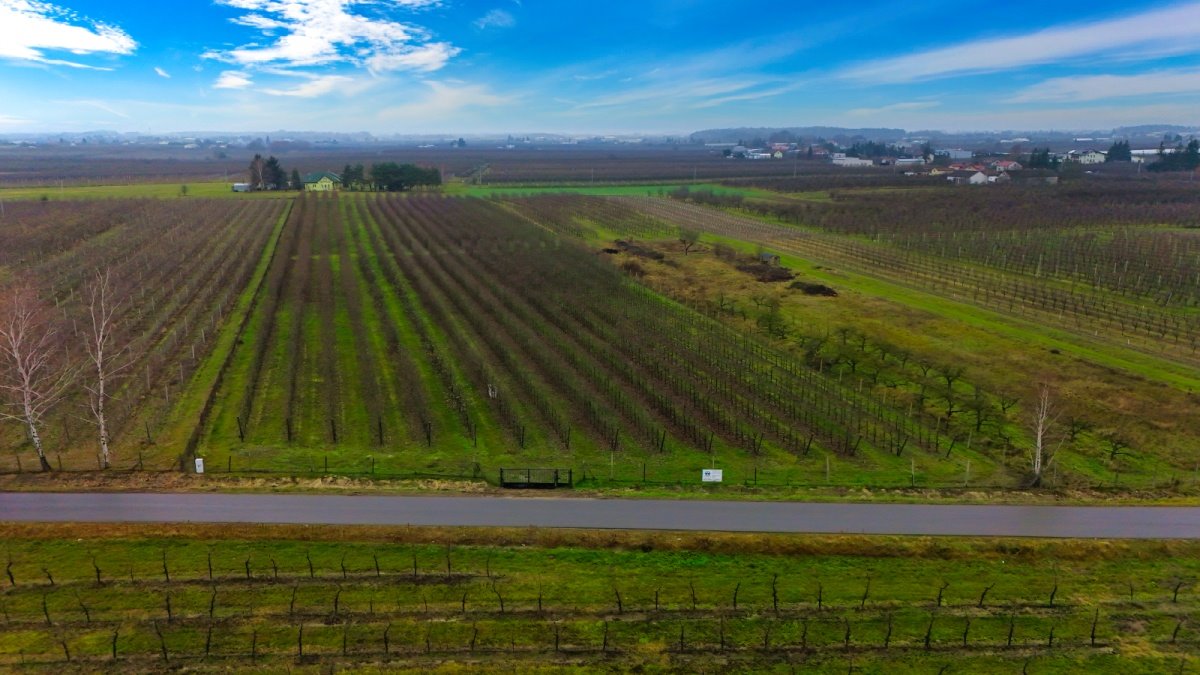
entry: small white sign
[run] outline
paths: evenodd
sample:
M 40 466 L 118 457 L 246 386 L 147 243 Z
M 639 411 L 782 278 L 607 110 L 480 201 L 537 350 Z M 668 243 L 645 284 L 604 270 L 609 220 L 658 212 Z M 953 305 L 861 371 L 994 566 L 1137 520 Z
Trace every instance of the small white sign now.
M 204 458 L 195 458 L 195 472 L 198 474 L 204 474 Z
M 704 469 L 702 472 L 702 482 L 722 482 L 723 478 L 723 470 L 717 469 Z

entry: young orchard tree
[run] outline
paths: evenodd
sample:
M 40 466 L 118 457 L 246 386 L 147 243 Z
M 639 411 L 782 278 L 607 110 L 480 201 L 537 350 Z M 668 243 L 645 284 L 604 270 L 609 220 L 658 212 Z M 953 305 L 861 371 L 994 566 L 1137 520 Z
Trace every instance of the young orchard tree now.
M 72 373 L 68 364 L 55 360 L 61 353 L 59 336 L 52 323 L 50 310 L 42 304 L 32 286 L 22 285 L 9 289 L 0 302 L 0 392 L 6 393 L 7 404 L 0 412 L 0 417 L 15 420 L 24 425 L 36 452 L 43 472 L 52 469 L 46 457 L 41 432 L 42 421 L 46 415 L 62 398 L 70 383 Z
M 111 458 L 109 428 L 106 406 L 113 380 L 120 372 L 130 365 L 129 361 L 119 362 L 125 350 L 115 345 L 116 314 L 120 304 L 114 297 L 110 270 L 98 271 L 88 291 L 89 302 L 88 307 L 91 324 L 90 330 L 82 334 L 88 359 L 87 366 L 91 372 L 90 383 L 83 385 L 89 396 L 88 404 L 99 434 L 100 462 L 102 468 L 109 468 Z
M 687 255 L 691 248 L 697 244 L 702 234 L 696 228 L 682 227 L 679 228 L 679 241 L 683 244 L 685 255 Z
M 1030 453 L 1032 480 L 1032 487 L 1041 486 L 1044 471 L 1050 467 L 1061 444 L 1061 439 L 1056 439 L 1056 425 L 1060 412 L 1054 407 L 1050 388 L 1048 384 L 1042 384 L 1039 389 L 1038 399 L 1032 411 L 1029 421 L 1033 442 Z

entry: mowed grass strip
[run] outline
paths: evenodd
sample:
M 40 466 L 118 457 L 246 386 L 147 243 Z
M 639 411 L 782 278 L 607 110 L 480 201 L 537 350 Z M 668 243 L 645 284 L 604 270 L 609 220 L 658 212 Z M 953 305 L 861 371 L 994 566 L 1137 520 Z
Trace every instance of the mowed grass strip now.
M 1199 607 L 1195 584 L 1200 565 L 1196 542 L 1029 541 L 940 538 L 762 536 L 499 529 L 249 527 L 234 536 L 220 526 L 0 525 L 6 551 L 0 630 L 0 664 L 11 667 L 153 670 L 181 666 L 196 670 L 355 667 L 429 667 L 452 660 L 469 669 L 568 667 L 683 670 L 731 667 L 766 670 L 800 664 L 815 672 L 844 672 L 850 661 L 867 670 L 926 672 L 948 666 L 985 672 L 1030 670 L 1145 673 L 1196 667 L 1200 633 L 1185 618 Z

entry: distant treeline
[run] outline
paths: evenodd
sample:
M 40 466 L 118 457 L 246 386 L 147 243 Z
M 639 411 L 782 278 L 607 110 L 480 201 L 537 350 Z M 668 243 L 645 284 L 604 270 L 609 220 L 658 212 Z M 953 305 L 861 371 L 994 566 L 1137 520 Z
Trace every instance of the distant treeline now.
M 1159 160 L 1147 168 L 1152 171 L 1194 171 L 1200 168 L 1200 140 L 1193 139 L 1185 146 L 1181 143 L 1177 144 L 1173 152 L 1166 152 L 1165 145 L 1160 145 Z
M 369 174 L 361 163 L 354 166 L 348 164 L 343 168 L 342 179 L 344 188 L 355 190 L 402 191 L 421 186 L 437 186 L 442 184 L 441 172 L 435 168 L 425 168 L 412 164 L 398 164 L 394 162 L 383 162 L 371 165 Z

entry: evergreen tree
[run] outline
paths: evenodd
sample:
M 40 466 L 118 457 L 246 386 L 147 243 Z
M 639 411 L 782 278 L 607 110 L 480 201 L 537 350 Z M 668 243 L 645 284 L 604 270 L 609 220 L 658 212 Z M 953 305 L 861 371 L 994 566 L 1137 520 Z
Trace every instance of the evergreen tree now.
M 1131 147 L 1129 141 L 1116 141 L 1110 148 L 1106 156 L 1106 162 L 1127 162 L 1132 161 Z
M 394 162 L 384 162 L 377 164 L 373 164 L 371 168 L 371 178 L 377 189 L 387 191 L 404 191 L 420 185 L 441 185 L 441 175 L 439 170 L 435 168 L 425 169 L 412 164 L 405 164 L 401 165 Z
M 1168 153 L 1164 146 L 1160 146 L 1159 160 L 1148 168 L 1152 171 L 1194 171 L 1200 168 L 1200 140 L 1192 138 L 1186 146 L 1179 142 L 1173 152 Z
M 284 189 L 287 179 L 287 175 L 277 158 L 271 156 L 263 163 L 262 172 L 262 182 L 264 188 L 273 189 Z

